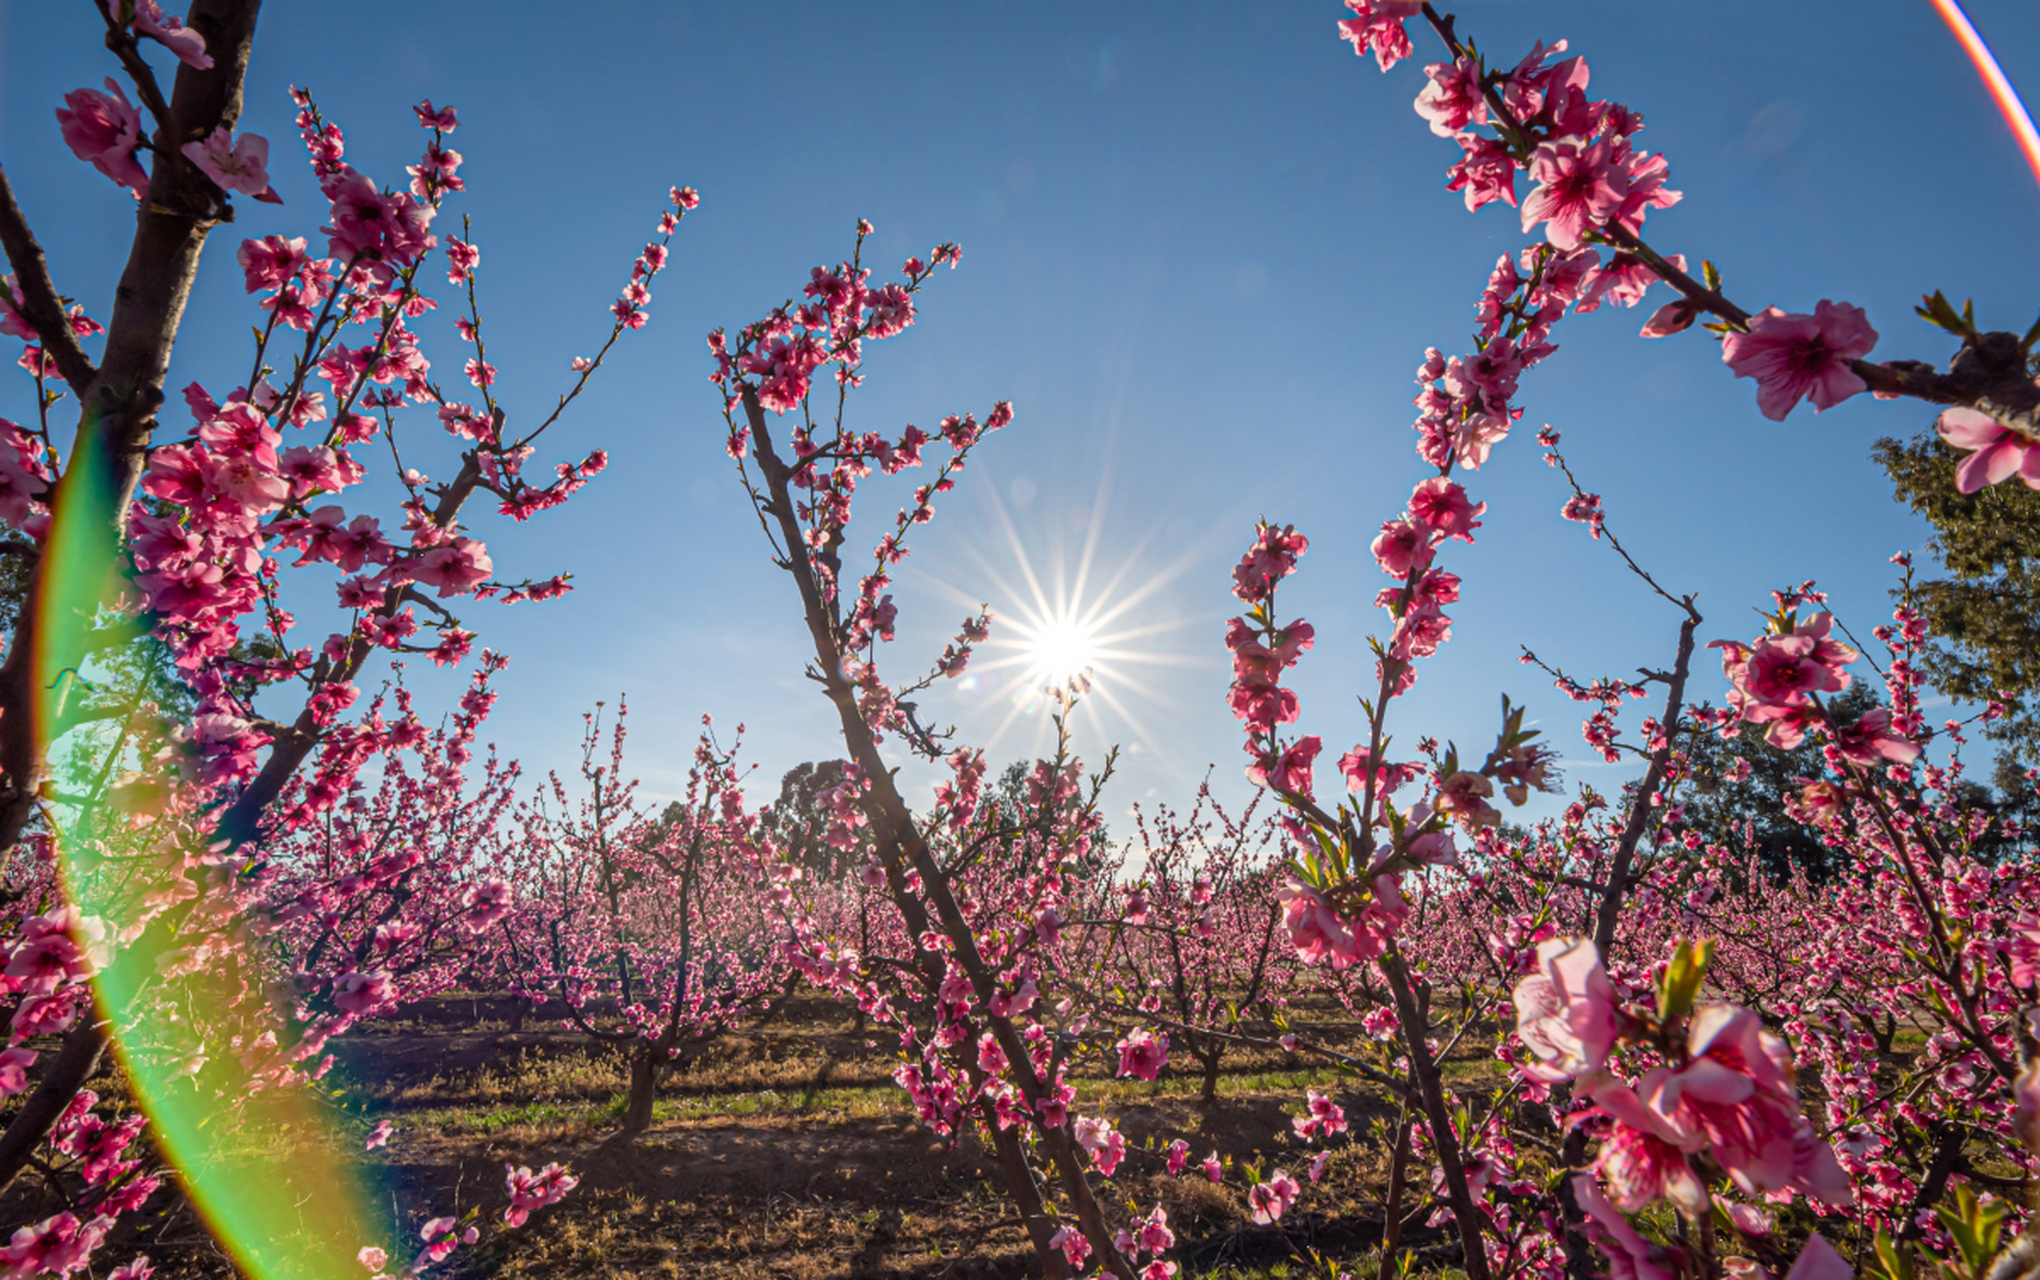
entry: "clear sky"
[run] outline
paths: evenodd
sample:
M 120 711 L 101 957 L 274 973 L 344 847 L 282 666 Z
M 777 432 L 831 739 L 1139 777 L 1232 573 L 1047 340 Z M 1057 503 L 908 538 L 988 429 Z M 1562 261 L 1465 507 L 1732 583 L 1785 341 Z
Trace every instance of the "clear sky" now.
M 514 659 L 488 736 L 538 770 L 572 761 L 583 709 L 629 692 L 636 768 L 652 794 L 677 790 L 700 714 L 748 723 L 763 792 L 793 763 L 841 754 L 829 708 L 802 675 L 804 635 L 790 581 L 774 570 L 725 459 L 704 334 L 752 321 L 849 248 L 855 218 L 873 219 L 879 266 L 954 238 L 964 266 L 933 281 L 914 328 L 872 350 L 855 421 L 885 431 L 1012 399 L 1018 420 L 987 445 L 904 568 L 895 673 L 920 665 L 977 600 L 1013 617 L 1063 596 L 1122 635 L 1081 723 L 1084 752 L 1127 748 L 1109 805 L 1186 797 L 1211 763 L 1222 795 L 1244 796 L 1238 733 L 1223 704 L 1228 573 L 1259 515 L 1301 527 L 1313 547 L 1284 602 L 1315 622 L 1320 640 L 1298 675 L 1305 721 L 1336 752 L 1358 736 L 1378 575 L 1366 545 L 1425 472 L 1412 450 L 1410 376 L 1427 345 L 1466 350 L 1474 302 L 1496 255 L 1526 242 L 1512 210 L 1468 214 L 1442 182 L 1456 151 L 1409 110 L 1423 76 L 1408 62 L 1385 77 L 1336 38 L 1337 3 L 582 4 L 566 7 L 354 0 L 343 7 L 271 4 L 259 27 L 243 127 L 268 136 L 281 207 L 238 202 L 241 222 L 215 235 L 172 373 L 224 392 L 245 376 L 252 308 L 230 257 L 239 235 L 317 235 L 326 213 L 292 130 L 287 85 L 310 85 L 364 173 L 395 184 L 424 141 L 408 107 L 423 96 L 459 107 L 468 194 L 451 200 L 439 229 L 473 216 L 486 330 L 512 415 L 541 409 L 607 329 L 605 311 L 673 183 L 700 188 L 650 312 L 540 461 L 606 446 L 613 466 L 569 506 L 514 529 L 485 514 L 470 522 L 506 579 L 572 570 L 579 590 L 551 605 L 470 608 L 468 623 Z M 1987 326 L 2024 330 L 2040 297 L 2040 187 L 1927 0 L 1467 0 L 1460 29 L 1511 62 L 1536 39 L 1567 38 L 1593 67 L 1593 91 L 1641 109 L 1686 201 L 1648 221 L 1655 246 L 1720 263 L 1733 298 L 1806 312 L 1825 297 L 1863 305 L 1883 336 L 1874 356 L 1944 360 L 1951 345 L 1910 313 L 1924 290 L 1971 298 Z M 1502 691 L 1530 704 L 1581 780 L 1613 782 L 1578 740 L 1578 710 L 1514 660 L 1519 643 L 1586 675 L 1667 663 L 1677 618 L 1557 511 L 1566 493 L 1530 436 L 1549 421 L 1627 543 L 1670 588 L 1699 591 L 1707 638 L 1749 635 L 1772 586 L 1816 576 L 1860 635 L 1888 612 L 1889 554 L 1926 539 L 1867 456 L 1872 440 L 1928 426 L 1923 406 L 1869 399 L 1771 424 L 1702 334 L 1639 340 L 1640 313 L 1605 311 L 1560 326 L 1561 352 L 1523 380 L 1524 426 L 1468 484 L 1490 507 L 1479 545 L 1446 553 L 1465 584 L 1452 643 L 1428 664 L 1393 729 L 1483 743 Z M 66 151 L 51 113 L 63 94 L 113 72 L 91 4 L 0 1 L 0 155 L 66 291 L 103 319 L 133 224 L 128 197 Z M 1000 764 L 1035 750 L 1045 728 L 992 649 L 980 677 L 922 700 Z M 2016 87 L 2040 98 L 2040 4 L 1969 0 Z M 444 379 L 463 357 L 444 314 L 420 324 Z M 0 386 L 0 415 L 30 412 L 27 381 Z M 874 487 L 870 510 L 888 516 L 898 498 Z M 327 630 L 307 595 L 307 644 Z

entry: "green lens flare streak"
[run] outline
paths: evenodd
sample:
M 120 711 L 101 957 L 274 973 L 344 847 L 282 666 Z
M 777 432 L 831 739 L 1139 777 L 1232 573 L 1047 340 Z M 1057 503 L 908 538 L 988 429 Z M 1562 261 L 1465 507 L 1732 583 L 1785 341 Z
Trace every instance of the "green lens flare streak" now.
M 179 942 L 152 930 L 93 979 L 98 1008 L 141 1107 L 194 1204 L 245 1275 L 260 1280 L 365 1280 L 354 1253 L 363 1245 L 389 1243 L 386 1226 L 370 1208 L 361 1170 L 343 1156 L 342 1139 L 305 1089 L 252 1090 L 252 1079 L 231 1045 L 208 1043 L 203 1088 L 148 1046 L 179 1043 L 184 1026 L 207 1026 L 206 1004 L 218 1004 L 203 972 L 165 992 L 157 970 L 160 953 Z M 55 501 L 35 607 L 36 734 L 45 759 L 65 699 L 75 694 L 88 631 L 116 564 L 112 483 L 86 443 L 98 425 L 88 420 Z M 57 839 L 65 883 L 80 911 L 106 919 L 116 933 L 137 886 L 127 885 L 117 898 L 81 856 L 93 814 L 77 812 Z

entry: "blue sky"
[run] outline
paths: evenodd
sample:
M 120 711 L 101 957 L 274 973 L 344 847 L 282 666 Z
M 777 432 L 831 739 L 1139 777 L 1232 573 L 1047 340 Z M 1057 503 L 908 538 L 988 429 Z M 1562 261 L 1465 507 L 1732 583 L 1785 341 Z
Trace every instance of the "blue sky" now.
M 325 212 L 293 136 L 287 85 L 309 84 L 364 172 L 393 184 L 424 142 L 408 107 L 423 96 L 458 106 L 469 193 L 450 202 L 440 229 L 469 213 L 482 258 L 483 318 L 512 417 L 544 406 L 607 330 L 604 312 L 673 183 L 700 188 L 642 332 L 629 337 L 541 460 L 607 447 L 613 466 L 571 505 L 518 528 L 476 513 L 502 577 L 575 572 L 577 591 L 551 605 L 470 608 L 467 621 L 513 659 L 489 736 L 537 770 L 572 762 L 583 709 L 630 693 L 635 765 L 651 794 L 677 791 L 700 714 L 747 725 L 764 792 L 795 762 L 839 755 L 830 710 L 801 674 L 803 634 L 790 582 L 773 569 L 726 460 L 703 335 L 755 319 L 849 249 L 854 219 L 872 218 L 879 266 L 954 238 L 965 261 L 931 285 L 914 328 L 872 350 L 855 421 L 887 431 L 1012 399 L 1018 420 L 984 449 L 903 570 L 893 672 L 919 667 L 978 599 L 1011 616 L 1076 585 L 1125 637 L 1079 727 L 1085 754 L 1127 748 L 1108 806 L 1187 797 L 1210 764 L 1221 795 L 1245 796 L 1237 732 L 1223 705 L 1228 572 L 1259 515 L 1301 527 L 1313 548 L 1284 599 L 1321 637 L 1298 674 L 1306 728 L 1338 750 L 1358 736 L 1378 575 L 1366 545 L 1425 472 L 1411 449 L 1410 376 L 1427 345 L 1463 351 L 1493 258 L 1526 241 L 1511 210 L 1468 215 L 1442 182 L 1456 151 L 1409 110 L 1423 77 L 1407 62 L 1385 77 L 1335 37 L 1338 4 L 585 4 L 568 11 L 360 1 L 344 8 L 273 5 L 259 26 L 244 128 L 269 136 L 281 207 L 251 205 L 213 240 L 171 375 L 226 390 L 244 376 L 252 309 L 230 257 L 240 234 L 316 235 Z M 1910 314 L 1922 291 L 1972 298 L 1987 325 L 2024 329 L 2040 294 L 2040 187 L 1926 0 L 1629 1 L 1462 4 L 1461 30 L 1511 61 L 1538 39 L 1568 38 L 1594 69 L 1593 91 L 1641 109 L 1686 201 L 1648 222 L 1657 248 L 1715 260 L 1741 303 L 1806 311 L 1824 297 L 1863 305 L 1882 334 L 1876 356 L 1943 360 L 1949 343 Z M 1672 589 L 1699 591 L 1706 637 L 1749 635 L 1772 586 L 1816 576 L 1860 635 L 1888 613 L 1889 555 L 1926 539 L 1867 456 L 1872 440 L 1929 424 L 1921 405 L 1858 400 L 1773 425 L 1700 333 L 1647 343 L 1637 313 L 1604 311 L 1560 326 L 1561 352 L 1523 381 L 1524 426 L 1468 485 L 1490 507 L 1479 545 L 1446 554 L 1466 583 L 1453 638 L 1396 716 L 1395 733 L 1485 741 L 1500 692 L 1528 702 L 1583 781 L 1613 782 L 1578 740 L 1579 711 L 1514 659 L 1520 643 L 1587 676 L 1667 662 L 1677 618 L 1557 511 L 1566 493 L 1530 436 L 1549 421 L 1628 545 Z M 91 5 L 0 2 L 0 155 L 67 291 L 104 318 L 132 225 L 129 199 L 63 148 L 51 113 L 63 94 L 112 72 Z M 990 665 L 970 687 L 943 687 L 923 707 L 1003 763 L 1038 747 L 1045 722 Z M 1974 0 L 1968 7 L 2017 87 L 2040 95 L 2040 5 Z M 458 378 L 449 309 L 421 326 L 442 377 Z M 428 474 L 453 464 L 422 417 L 412 430 Z M 0 389 L 0 415 L 28 413 L 27 381 Z M 303 609 L 309 644 L 326 631 L 313 593 Z

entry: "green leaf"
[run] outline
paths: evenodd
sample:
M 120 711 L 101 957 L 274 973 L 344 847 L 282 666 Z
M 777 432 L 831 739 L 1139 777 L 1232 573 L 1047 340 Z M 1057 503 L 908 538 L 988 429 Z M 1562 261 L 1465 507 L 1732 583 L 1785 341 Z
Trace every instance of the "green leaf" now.
M 1930 323 L 1947 331 L 1966 338 L 1974 336 L 1973 306 L 1966 300 L 1963 312 L 1958 313 L 1942 292 L 1938 290 L 1933 294 L 1925 297 L 1922 304 L 1915 308 L 1916 314 Z
M 1702 267 L 1704 283 L 1709 290 L 1717 293 L 1721 290 L 1722 278 L 1714 263 L 1710 260 L 1703 260 Z
M 1956 1208 L 1939 1207 L 1935 1212 L 1956 1242 L 1970 1277 L 1981 1277 L 1997 1252 L 2001 1224 L 2008 1212 L 2008 1206 L 2002 1201 L 1980 1202 L 1968 1185 L 1956 1187 Z
M 1666 1022 L 1690 1012 L 1701 985 L 1714 948 L 1714 940 L 1706 939 L 1696 944 L 1682 939 L 1659 985 L 1657 1008 L 1660 1022 Z
M 1899 1251 L 1888 1231 L 1881 1230 L 1877 1233 L 1875 1244 L 1878 1266 L 1886 1280 L 1915 1280 L 1915 1265 L 1910 1251 Z

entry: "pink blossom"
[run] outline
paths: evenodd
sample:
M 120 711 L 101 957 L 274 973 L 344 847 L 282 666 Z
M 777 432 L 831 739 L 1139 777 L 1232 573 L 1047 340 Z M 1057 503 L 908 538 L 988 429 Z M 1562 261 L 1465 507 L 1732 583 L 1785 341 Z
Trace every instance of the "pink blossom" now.
M 1115 1046 L 1120 1056 L 1118 1074 L 1123 1077 L 1131 1075 L 1145 1081 L 1154 1081 L 1167 1061 L 1169 1043 L 1166 1035 L 1157 1035 L 1144 1029 L 1136 1029 L 1119 1041 Z
M 279 235 L 271 235 L 258 240 L 245 238 L 237 251 L 237 259 L 244 272 L 247 292 L 252 293 L 265 289 L 281 288 L 295 279 L 311 263 L 305 252 L 306 242 L 303 238 L 286 239 Z M 200 416 L 210 418 L 216 409 Z
M 1434 557 L 1436 544 L 1433 535 L 1408 518 L 1399 518 L 1383 523 L 1380 533 L 1372 543 L 1371 550 L 1383 572 L 1394 578 L 1406 579 L 1428 566 Z
M 1836 733 L 1835 744 L 1843 756 L 1860 764 L 1874 765 L 1881 761 L 1903 765 L 1910 764 L 1920 756 L 1921 748 L 1915 743 L 1893 731 L 1891 713 L 1887 708 L 1877 707 L 1867 712 L 1854 724 L 1842 728 Z
M 1487 107 L 1480 83 L 1480 66 L 1472 57 L 1462 57 L 1451 63 L 1433 63 L 1424 68 L 1428 82 L 1415 101 L 1415 111 L 1428 121 L 1431 132 L 1440 137 L 1453 137 L 1469 123 L 1484 124 L 1488 121 Z
M 1817 1230 L 1810 1236 L 1784 1280 L 1853 1280 L 1855 1273 L 1849 1263 L 1839 1255 Z
M 200 33 L 184 25 L 181 19 L 165 14 L 157 0 L 135 0 L 133 27 L 138 34 L 154 39 L 168 49 L 181 61 L 197 70 L 210 70 L 215 63 L 206 50 L 206 41 Z
M 1167 1171 L 1171 1177 L 1180 1176 L 1187 1162 L 1189 1149 L 1188 1143 L 1182 1139 L 1176 1139 L 1168 1146 Z
M 385 1146 L 393 1130 L 392 1123 L 386 1119 L 381 1121 L 371 1130 L 364 1143 L 364 1150 L 372 1150 Z
M 1799 1108 L 1790 1049 L 1781 1038 L 1764 1029 L 1760 1018 L 1748 1009 L 1715 1003 L 1700 1010 L 1689 1023 L 1686 1066 L 1653 1068 L 1639 1082 L 1635 1093 L 1652 1114 L 1657 1135 L 1689 1151 L 1707 1147 L 1732 1180 L 1747 1193 L 1788 1189 L 1805 1193 L 1837 1206 L 1853 1202 L 1854 1189 L 1828 1144 L 1818 1139 Z M 1606 1105 L 1605 1096 L 1625 1087 L 1611 1084 L 1596 1091 L 1596 1099 Z
M 2036 1156 L 2040 1156 L 2040 1058 L 2036 1058 L 2015 1081 L 2013 1086 L 2014 1102 L 2013 1131 Z
M 1246 770 L 1248 779 L 1283 794 L 1309 797 L 1313 795 L 1314 760 L 1322 748 L 1322 739 L 1315 735 L 1307 735 L 1285 749 L 1277 756 L 1259 759 Z
M 1463 191 L 1463 198 L 1469 212 L 1475 212 L 1487 204 L 1499 201 L 1516 207 L 1515 175 L 1518 167 L 1507 144 L 1499 139 L 1471 133 L 1461 133 L 1455 138 L 1465 154 L 1448 169 L 1448 191 Z
M 1494 794 L 1493 782 L 1482 774 L 1462 770 L 1447 777 L 1440 783 L 1433 802 L 1439 812 L 1447 813 L 1469 833 L 1498 824 L 1501 814 L 1486 801 Z
M 1381 953 L 1386 936 L 1393 931 L 1398 913 L 1378 904 L 1370 907 L 1359 921 L 1348 920 L 1331 907 L 1318 891 L 1291 879 L 1275 895 L 1284 908 L 1284 924 L 1299 956 L 1313 964 L 1329 957 L 1335 970 L 1342 970 L 1353 964 L 1369 961 Z M 1393 878 L 1379 876 L 1376 888 L 1385 892 Z M 1403 906 L 1398 892 L 1393 896 L 1397 907 Z
M 1973 409 L 1958 406 L 1945 409 L 1936 422 L 1940 437 L 1952 447 L 1973 451 L 1957 466 L 1957 489 L 1967 495 L 2016 475 L 2029 487 L 2040 488 L 2040 451 L 2031 439 L 2014 432 L 1987 415 Z
M 2040 984 L 2040 914 L 2028 909 L 2014 922 L 2008 947 L 2012 984 L 2021 987 L 2034 987 Z
M 0 1096 L 10 1096 L 24 1091 L 28 1086 L 27 1068 L 32 1065 L 38 1054 L 34 1051 L 15 1046 L 0 1052 Z
M 453 132 L 458 126 L 456 111 L 453 107 L 436 108 L 428 97 L 413 108 L 421 127 L 432 129 L 445 133 Z
M 350 972 L 342 974 L 333 982 L 333 1005 L 344 1011 L 362 1015 L 372 1014 L 394 1003 L 396 998 L 396 987 L 388 970 L 377 970 L 370 973 Z
M 1302 1187 L 1284 1169 L 1275 1169 L 1267 1181 L 1256 1185 L 1247 1193 L 1252 1221 L 1259 1225 L 1270 1225 L 1290 1210 Z
M 1869 353 L 1879 338 L 1861 309 L 1849 304 L 1821 300 L 1814 315 L 1788 314 L 1773 306 L 1750 318 L 1747 333 L 1729 333 L 1722 344 L 1722 357 L 1738 376 L 1759 381 L 1759 409 L 1769 419 L 1781 422 L 1802 398 L 1808 398 L 1819 412 L 1867 389 L 1865 381 L 1851 369 L 1851 362 Z
M 111 95 L 83 88 L 64 95 L 67 107 L 55 110 L 64 140 L 78 158 L 88 162 L 117 184 L 129 187 L 138 201 L 146 195 L 148 176 L 134 158 L 141 141 L 140 110 L 130 103 L 119 83 L 110 77 L 104 81 Z
M 245 132 L 236 140 L 231 140 L 226 128 L 216 128 L 204 140 L 187 143 L 179 150 L 223 191 L 239 191 L 259 201 L 281 204 L 281 199 L 273 190 L 266 168 L 269 144 L 262 136 Z
M 1221 1182 L 1223 1174 L 1223 1163 L 1215 1151 L 1204 1159 L 1201 1164 L 1201 1168 L 1208 1180 L 1215 1184 Z
M 503 1213 L 503 1219 L 510 1227 L 521 1227 L 526 1221 L 531 1211 L 557 1203 L 578 1186 L 579 1179 L 556 1162 L 547 1164 L 535 1174 L 529 1167 L 516 1167 L 506 1164 L 506 1185 L 511 1197 L 511 1205 Z
M 486 582 L 493 571 L 493 563 L 482 543 L 463 536 L 427 552 L 410 566 L 410 572 L 415 581 L 437 587 L 440 597 L 466 593 Z
M 1478 517 L 1485 512 L 1487 503 L 1470 503 L 1463 487 L 1443 476 L 1427 479 L 1417 486 L 1409 502 L 1409 513 L 1435 534 L 1472 542 L 1471 531 L 1481 526 Z
M 1610 1263 L 1611 1280 L 1675 1280 L 1676 1273 L 1665 1249 L 1647 1242 L 1605 1196 L 1592 1176 L 1581 1174 L 1572 1179 L 1575 1201 L 1588 1217 L 1588 1234 Z
M 1279 530 L 1269 524 L 1258 527 L 1256 543 L 1244 556 L 1234 571 L 1234 595 L 1250 604 L 1267 598 L 1281 579 L 1295 572 L 1298 560 L 1308 549 L 1308 540 L 1290 525 Z
M 1158 1203 L 1148 1217 L 1138 1222 L 1134 1240 L 1141 1252 L 1159 1254 L 1175 1246 L 1175 1236 L 1167 1225 L 1168 1214 Z
M 1601 1068 L 1618 1030 L 1614 992 L 1594 943 L 1582 938 L 1549 938 L 1538 945 L 1536 960 L 1538 971 L 1522 979 L 1515 988 L 1514 999 L 1518 1015 L 1517 1032 L 1537 1061 L 1523 1065 L 1525 1074 L 1541 1082 L 1556 1083 Z
M 1397 62 L 1412 55 L 1414 47 L 1403 25 L 1406 19 L 1421 13 L 1423 0 L 1345 0 L 1346 6 L 1355 16 L 1338 23 L 1341 38 L 1353 43 L 1357 56 L 1373 51 L 1382 70 L 1387 71 Z
M 1115 1129 L 1110 1120 L 1102 1117 L 1080 1117 L 1075 1124 L 1074 1136 L 1079 1145 L 1090 1154 L 1095 1168 L 1103 1175 L 1108 1177 L 1112 1175 L 1124 1157 L 1126 1146 L 1125 1136 Z
M 1091 1251 L 1091 1245 L 1078 1227 L 1065 1226 L 1058 1229 L 1051 1239 L 1051 1246 L 1061 1250 L 1073 1271 L 1081 1271 Z
M 1528 232 L 1540 222 L 1545 222 L 1547 240 L 1559 249 L 1578 249 L 1586 232 L 1601 227 L 1618 212 L 1629 189 L 1626 143 L 1604 136 L 1590 143 L 1567 137 L 1543 143 L 1530 155 L 1529 172 L 1539 185 L 1521 205 L 1522 230 Z
M 1689 1219 L 1705 1211 L 1708 1201 L 1707 1188 L 1688 1162 L 1686 1150 L 1664 1134 L 1661 1120 L 1648 1110 L 1628 1087 L 1608 1076 L 1595 1077 L 1590 1092 L 1596 1104 L 1616 1121 L 1603 1139 L 1596 1167 L 1606 1179 L 1617 1207 L 1635 1213 L 1660 1198 L 1668 1199 Z

